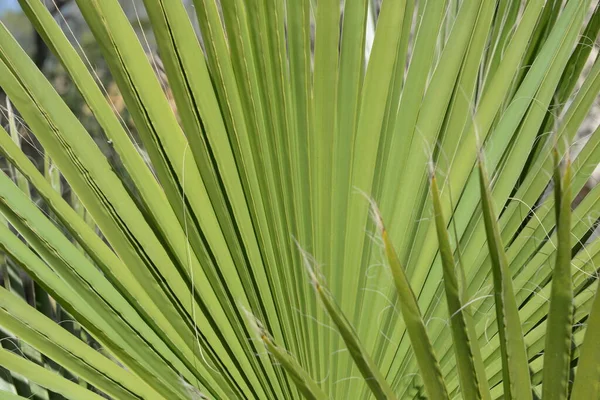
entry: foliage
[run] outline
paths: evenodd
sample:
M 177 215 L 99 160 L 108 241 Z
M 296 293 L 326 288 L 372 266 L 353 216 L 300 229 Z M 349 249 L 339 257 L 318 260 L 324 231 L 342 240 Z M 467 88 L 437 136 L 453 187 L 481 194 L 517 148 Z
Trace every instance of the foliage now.
M 600 186 L 576 203 L 572 201 L 600 161 L 600 135 L 597 128 L 577 155 L 569 150 L 600 90 L 600 64 L 591 50 L 600 30 L 600 14 L 596 0 L 465 1 L 455 0 L 384 0 L 378 15 L 368 0 L 299 0 L 290 1 L 198 0 L 193 1 L 201 40 L 182 1 L 143 0 L 161 62 L 136 33 L 117 0 L 76 0 L 106 63 L 130 119 L 126 121 L 89 61 L 40 0 L 19 0 L 24 11 L 68 75 L 98 129 L 83 124 L 51 82 L 36 67 L 5 26 L 0 24 L 0 86 L 15 108 L 7 132 L 0 132 L 0 151 L 11 168 L 0 176 L 0 245 L 4 285 L 0 290 L 1 363 L 7 398 L 96 399 L 311 398 L 552 399 L 590 399 L 600 397 L 600 310 L 596 262 L 600 256 L 600 240 L 591 235 L 600 209 Z M 43 148 L 43 168 L 32 163 L 22 150 L 20 134 L 28 128 Z M 21 270 L 34 279 L 34 299 L 27 305 Z

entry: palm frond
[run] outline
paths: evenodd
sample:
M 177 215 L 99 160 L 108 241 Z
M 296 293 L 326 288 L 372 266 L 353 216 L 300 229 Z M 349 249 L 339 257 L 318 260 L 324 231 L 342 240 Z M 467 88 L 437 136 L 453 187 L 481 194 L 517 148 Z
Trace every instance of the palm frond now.
M 22 9 L 65 72 L 64 80 L 75 89 L 89 114 L 85 119 L 50 82 L 4 25 L 0 25 L 0 87 L 6 95 L 7 126 L 0 128 L 0 161 L 7 172 L 0 174 L 0 269 L 4 288 L 0 288 L 0 366 L 2 398 L 226 399 L 427 398 L 596 398 L 600 390 L 598 275 L 600 241 L 594 233 L 600 207 L 600 186 L 582 191 L 600 160 L 599 128 L 586 138 L 579 135 L 600 92 L 600 64 L 595 47 L 600 27 L 598 0 L 545 1 L 372 0 L 192 0 L 191 14 L 180 0 L 143 0 L 152 40 L 129 19 L 118 0 L 75 0 L 112 80 L 111 95 L 71 30 L 39 0 L 19 0 Z M 21 136 L 28 129 L 40 153 L 32 156 Z M 558 160 L 569 160 L 562 179 Z

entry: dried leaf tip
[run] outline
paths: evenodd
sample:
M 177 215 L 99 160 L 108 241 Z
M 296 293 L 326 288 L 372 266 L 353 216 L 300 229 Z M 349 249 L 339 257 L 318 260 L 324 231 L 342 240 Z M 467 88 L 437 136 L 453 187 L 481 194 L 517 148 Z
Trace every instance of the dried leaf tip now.
M 321 286 L 320 282 L 320 278 L 317 271 L 315 267 L 316 263 L 314 257 L 301 247 L 298 241 L 294 239 L 294 241 L 301 255 L 303 264 L 309 276 L 311 283 L 316 290 L 319 290 Z
M 383 235 L 385 231 L 385 227 L 381 213 L 379 209 L 376 201 L 370 195 L 363 191 L 355 188 L 355 190 L 365 198 L 369 203 L 369 213 L 371 218 L 375 224 L 379 233 Z
M 428 162 L 428 166 L 429 176 L 430 180 L 434 180 L 436 177 L 436 166 L 434 161 L 433 158 L 430 157 Z
M 249 325 L 254 334 L 263 341 L 269 336 L 262 323 L 252 312 L 247 309 L 241 304 L 240 307 L 246 317 Z
M 372 199 L 369 200 L 370 204 L 370 215 L 377 227 L 377 229 L 380 233 L 382 235 L 386 232 L 385 227 L 381 213 L 378 207 L 376 202 Z
M 435 173 L 436 171 L 434 161 L 431 159 L 430 159 L 427 164 L 428 166 L 428 170 L 430 179 L 434 179 L 435 177 Z

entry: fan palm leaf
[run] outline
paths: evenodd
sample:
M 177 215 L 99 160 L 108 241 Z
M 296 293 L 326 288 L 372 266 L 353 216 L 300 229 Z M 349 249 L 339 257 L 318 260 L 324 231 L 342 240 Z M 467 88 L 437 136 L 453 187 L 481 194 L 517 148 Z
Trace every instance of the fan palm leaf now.
M 600 187 L 592 188 L 581 202 L 572 203 L 600 161 L 600 132 L 583 139 L 577 135 L 600 91 L 600 63 L 592 49 L 600 28 L 597 0 L 546 1 L 384 0 L 380 8 L 369 0 L 256 0 L 193 0 L 194 15 L 178 0 L 143 0 L 157 48 L 138 36 L 117 0 L 79 0 L 75 1 L 115 81 L 135 130 L 124 124 L 81 48 L 40 0 L 19 0 L 23 11 L 62 66 L 101 129 L 95 138 L 4 26 L 0 24 L 0 86 L 9 99 L 9 130 L 0 129 L 0 152 L 12 168 L 0 177 L 0 211 L 9 224 L 0 224 L 0 261 L 6 283 L 8 272 L 22 270 L 34 279 L 45 306 L 32 307 L 10 284 L 0 288 L 0 327 L 17 347 L 0 349 L 0 364 L 6 371 L 7 398 L 38 396 L 52 398 L 176 399 L 413 398 L 566 398 L 572 389 L 574 399 L 599 397 L 600 374 L 597 275 L 600 242 L 592 233 L 600 207 Z M 19 141 L 17 118 L 41 143 L 47 176 L 25 153 Z M 53 312 L 70 314 L 82 331 L 63 329 Z M 585 140 L 577 155 L 570 147 Z

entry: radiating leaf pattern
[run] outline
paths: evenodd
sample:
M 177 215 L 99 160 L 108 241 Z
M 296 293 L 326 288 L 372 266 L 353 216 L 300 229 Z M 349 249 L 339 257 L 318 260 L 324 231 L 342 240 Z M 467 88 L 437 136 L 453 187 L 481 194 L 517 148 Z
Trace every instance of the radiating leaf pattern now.
M 75 0 L 105 61 L 122 102 L 117 108 L 69 31 L 40 0 L 19 0 L 20 6 L 64 69 L 102 134 L 97 138 L 5 28 L 0 24 L 0 87 L 6 95 L 7 128 L 0 128 L 0 153 L 8 168 L 0 177 L 0 344 L 1 398 L 80 399 L 367 399 L 498 399 L 559 398 L 590 399 L 600 396 L 600 306 L 597 295 L 600 243 L 593 232 L 600 210 L 600 186 L 577 198 L 600 160 L 599 130 L 584 138 L 577 135 L 600 91 L 600 63 L 594 48 L 600 28 L 598 0 L 545 1 L 465 0 L 194 0 L 191 14 L 180 0 L 143 0 L 157 48 L 140 38 L 117 0 Z M 41 146 L 40 162 L 27 156 L 20 136 L 28 129 Z

